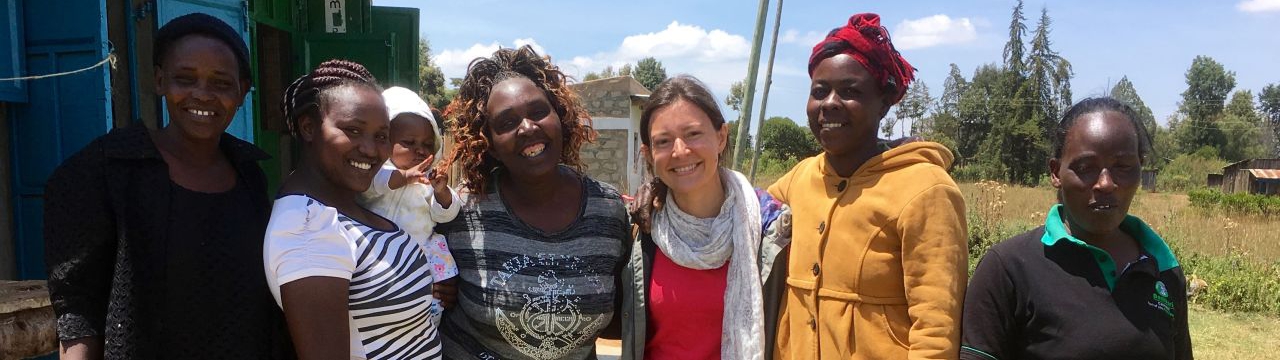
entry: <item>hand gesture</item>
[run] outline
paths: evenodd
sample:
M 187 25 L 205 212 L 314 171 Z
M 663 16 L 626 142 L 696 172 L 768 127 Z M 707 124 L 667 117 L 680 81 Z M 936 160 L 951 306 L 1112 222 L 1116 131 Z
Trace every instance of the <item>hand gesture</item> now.
M 428 178 L 429 173 L 431 172 L 430 167 L 434 159 L 434 155 L 429 155 L 423 162 L 408 169 L 402 171 L 404 176 L 409 182 L 414 183 L 432 184 Z

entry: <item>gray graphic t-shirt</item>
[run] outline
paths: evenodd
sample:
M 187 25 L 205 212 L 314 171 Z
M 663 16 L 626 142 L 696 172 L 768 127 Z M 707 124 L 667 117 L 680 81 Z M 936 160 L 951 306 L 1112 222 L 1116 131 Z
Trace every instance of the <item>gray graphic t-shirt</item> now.
M 620 195 L 609 185 L 584 177 L 584 210 L 570 228 L 550 235 L 528 225 L 514 216 L 503 202 L 495 184 L 491 184 L 486 197 L 465 196 L 463 209 L 456 220 L 436 227 L 446 238 L 459 268 L 458 305 L 446 312 L 441 329 L 445 357 L 451 359 L 587 359 L 595 357 L 594 340 L 613 318 L 615 293 L 615 272 L 619 271 L 630 225 Z

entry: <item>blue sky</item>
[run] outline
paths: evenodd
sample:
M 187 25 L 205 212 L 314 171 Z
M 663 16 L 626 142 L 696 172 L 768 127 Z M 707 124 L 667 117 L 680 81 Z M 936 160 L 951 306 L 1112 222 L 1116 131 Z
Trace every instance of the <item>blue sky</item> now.
M 731 83 L 745 77 L 757 10 L 755 0 L 685 1 L 658 0 L 638 2 L 577 0 L 532 2 L 479 0 L 445 1 L 374 0 L 375 5 L 421 8 L 421 32 L 432 44 L 435 59 L 447 77 L 462 77 L 467 63 L 476 56 L 487 56 L 498 48 L 529 44 L 553 58 L 566 72 L 579 78 L 589 72 L 653 55 L 664 63 L 669 75 L 685 73 L 701 78 L 722 99 Z M 1074 64 L 1072 88 L 1076 100 L 1105 94 L 1122 76 L 1128 76 L 1161 123 L 1176 110 L 1181 92 L 1186 89 L 1184 73 L 1196 55 L 1209 55 L 1236 74 L 1237 88 L 1257 92 L 1267 84 L 1280 82 L 1280 0 L 1180 1 L 1026 1 L 1027 30 L 1033 31 L 1042 8 L 1047 8 L 1052 19 L 1052 47 Z M 878 12 L 900 51 L 918 69 L 917 78 L 927 84 L 933 97 L 939 96 L 951 62 L 957 64 L 968 79 L 982 63 L 999 63 L 1014 1 L 914 1 L 846 2 L 789 0 L 784 5 L 767 116 L 786 116 L 802 123 L 809 81 L 805 69 L 811 46 L 830 29 L 844 24 L 851 13 Z M 761 62 L 762 78 L 773 24 L 774 0 L 770 5 Z M 726 110 L 726 117 L 737 118 L 737 114 Z

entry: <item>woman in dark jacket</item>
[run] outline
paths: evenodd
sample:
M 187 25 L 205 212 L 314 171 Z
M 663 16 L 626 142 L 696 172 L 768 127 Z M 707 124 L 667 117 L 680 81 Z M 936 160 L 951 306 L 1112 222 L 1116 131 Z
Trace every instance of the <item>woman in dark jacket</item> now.
M 58 323 L 62 359 L 198 359 L 266 359 L 287 356 L 288 339 L 283 330 L 283 318 L 266 286 L 262 265 L 262 239 L 269 213 L 265 176 L 257 162 L 269 157 L 251 144 L 224 133 L 251 87 L 247 46 L 229 25 L 211 16 L 197 13 L 176 18 L 157 31 L 155 47 L 156 90 L 164 98 L 170 123 L 157 131 L 138 126 L 114 130 L 90 143 L 56 169 L 46 184 L 44 233 L 50 293 Z
M 1112 98 L 1091 98 L 1072 105 L 1054 131 L 1054 153 L 1048 162 L 1051 184 L 1058 189 L 1058 202 L 1049 209 L 1043 226 L 996 244 L 984 254 L 973 274 L 964 303 L 961 358 L 974 360 L 1062 358 L 1087 359 L 1192 359 L 1192 346 L 1188 329 L 1186 287 L 1182 268 L 1162 238 L 1140 219 L 1127 213 L 1140 186 L 1141 168 L 1150 148 L 1150 138 L 1131 107 Z

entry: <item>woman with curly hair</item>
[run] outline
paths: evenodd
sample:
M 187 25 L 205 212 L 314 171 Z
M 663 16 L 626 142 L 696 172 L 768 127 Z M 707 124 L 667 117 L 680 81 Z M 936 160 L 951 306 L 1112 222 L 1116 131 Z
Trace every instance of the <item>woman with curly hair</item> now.
M 437 230 L 445 236 L 459 268 L 458 305 L 446 311 L 441 330 L 446 358 L 513 359 L 586 359 L 595 357 L 594 340 L 615 319 L 616 278 L 624 262 L 624 244 L 629 237 L 626 211 L 617 189 L 584 175 L 578 149 L 595 136 L 588 115 L 579 99 L 568 86 L 566 76 L 547 59 L 527 47 L 499 50 L 490 57 L 473 60 L 457 96 L 446 110 L 446 117 L 457 121 L 451 132 L 456 144 L 444 167 L 457 164 L 462 170 L 462 211 L 454 221 L 440 225 Z
M 375 78 L 360 64 L 342 60 L 328 60 L 290 85 L 281 104 L 291 133 L 302 145 L 300 164 L 283 182 L 268 224 L 263 254 L 268 286 L 283 310 L 300 359 L 433 359 L 441 357 L 437 328 L 430 321 L 432 278 L 427 250 L 393 222 L 359 205 L 357 195 L 368 189 L 380 167 L 390 156 L 388 111 Z

